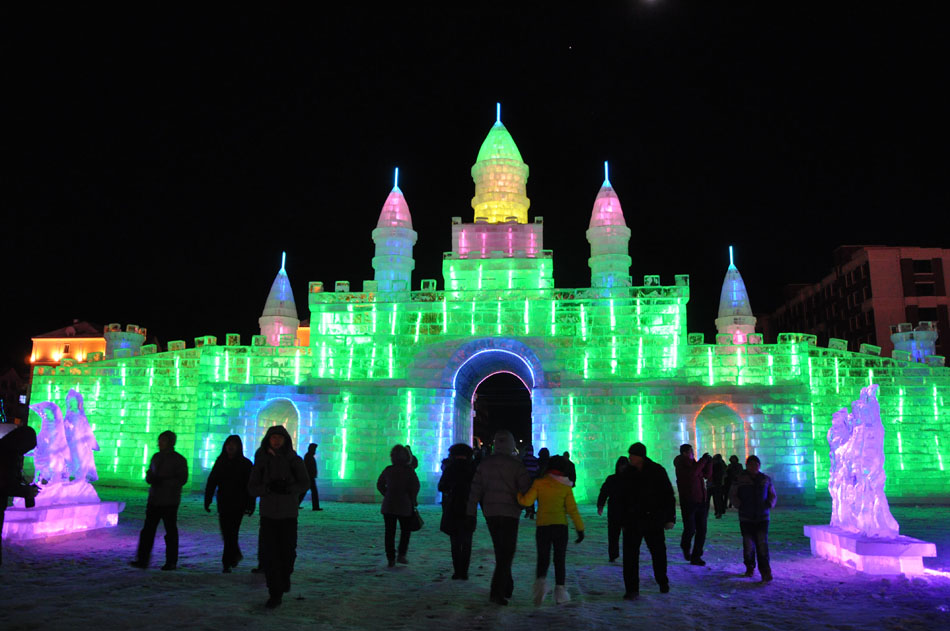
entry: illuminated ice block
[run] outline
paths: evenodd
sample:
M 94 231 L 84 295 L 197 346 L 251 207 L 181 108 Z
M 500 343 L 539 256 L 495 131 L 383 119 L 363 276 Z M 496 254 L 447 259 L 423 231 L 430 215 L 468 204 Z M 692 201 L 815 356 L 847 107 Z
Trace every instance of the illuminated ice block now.
M 85 413 L 83 396 L 71 388 L 66 397 L 66 414 L 53 402 L 36 403 L 30 407 L 42 420 L 35 449 L 29 455 L 34 457 L 35 483 L 39 489 L 34 508 L 26 508 L 22 497 L 14 498 L 13 508 L 7 510 L 1 536 L 6 540 L 27 540 L 68 534 L 118 525 L 118 515 L 124 508 L 124 502 L 101 502 L 91 482 L 98 479 L 93 452 L 100 450 Z
M 860 399 L 853 402 L 851 414 L 844 408 L 833 415 L 828 437 L 831 466 L 828 486 L 832 501 L 832 516 L 830 525 L 804 526 L 804 532 L 810 539 L 813 554 L 870 574 L 910 574 L 923 572 L 922 556 L 936 556 L 935 544 L 900 535 L 898 522 L 891 515 L 884 489 L 886 478 L 884 468 L 884 428 L 877 399 L 878 386 L 873 384 L 861 389 Z

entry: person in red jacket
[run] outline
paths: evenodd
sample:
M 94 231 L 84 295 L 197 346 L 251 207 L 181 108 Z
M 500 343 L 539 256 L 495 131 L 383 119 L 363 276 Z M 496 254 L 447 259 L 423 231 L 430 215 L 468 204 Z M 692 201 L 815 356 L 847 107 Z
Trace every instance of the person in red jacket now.
M 674 459 L 677 486 L 680 502 L 683 527 L 681 542 L 684 558 L 693 565 L 702 566 L 707 565 L 702 558 L 707 529 L 709 505 L 706 481 L 710 478 L 712 471 L 710 455 L 706 452 L 698 462 L 695 457 L 693 448 L 689 443 L 680 446 L 680 455 Z

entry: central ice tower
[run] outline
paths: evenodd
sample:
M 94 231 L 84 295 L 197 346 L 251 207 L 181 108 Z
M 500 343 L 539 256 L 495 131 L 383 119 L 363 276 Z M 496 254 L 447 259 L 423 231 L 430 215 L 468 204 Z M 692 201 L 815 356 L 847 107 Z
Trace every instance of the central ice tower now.
M 472 200 L 474 223 L 464 224 L 459 216 L 452 219 L 452 250 L 443 256 L 443 274 L 447 291 L 472 291 L 505 289 L 536 290 L 553 288 L 553 262 L 551 250 L 543 250 L 543 218 L 537 216 L 532 224 L 528 223 L 529 200 L 526 195 L 526 185 L 529 169 L 512 137 L 501 121 L 499 106 L 496 112 L 496 121 L 483 142 L 471 171 L 475 186 L 475 195 Z

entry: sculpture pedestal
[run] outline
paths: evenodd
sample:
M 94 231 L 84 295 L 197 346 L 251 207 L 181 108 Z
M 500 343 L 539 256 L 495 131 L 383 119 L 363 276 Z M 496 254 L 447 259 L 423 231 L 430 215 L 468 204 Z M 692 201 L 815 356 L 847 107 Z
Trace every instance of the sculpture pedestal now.
M 76 503 L 37 507 L 30 509 L 13 507 L 6 509 L 1 538 L 6 541 L 19 541 L 40 539 L 117 526 L 119 513 L 125 508 L 125 502 L 99 502 L 97 503 Z
M 811 550 L 813 554 L 868 574 L 875 575 L 922 574 L 924 569 L 921 557 L 936 557 L 936 544 L 904 536 L 888 539 L 873 538 L 827 525 L 805 525 L 804 534 L 811 540 Z

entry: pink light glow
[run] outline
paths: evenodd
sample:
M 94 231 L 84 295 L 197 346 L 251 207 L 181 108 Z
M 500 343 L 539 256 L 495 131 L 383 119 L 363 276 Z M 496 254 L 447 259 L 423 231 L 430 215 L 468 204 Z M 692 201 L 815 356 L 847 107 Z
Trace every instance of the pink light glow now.
M 614 190 L 606 181 L 601 188 L 595 200 L 591 217 L 589 228 L 604 226 L 626 226 L 625 220 L 619 199 Z
M 409 208 L 404 196 L 397 186 L 395 187 L 388 196 L 382 208 L 379 219 L 377 224 L 377 228 L 388 227 L 398 227 L 412 229 L 412 222 Z

